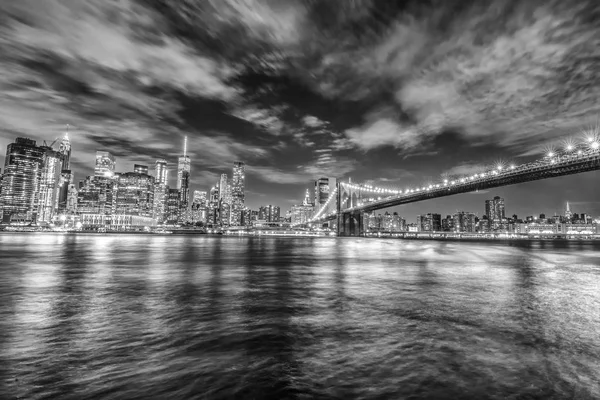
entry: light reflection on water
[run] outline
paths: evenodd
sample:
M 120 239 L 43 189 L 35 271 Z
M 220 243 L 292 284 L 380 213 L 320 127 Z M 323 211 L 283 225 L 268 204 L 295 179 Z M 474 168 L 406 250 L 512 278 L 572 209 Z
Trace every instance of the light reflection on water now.
M 190 236 L 10 234 L 0 234 L 0 375 L 5 398 L 35 399 L 204 398 L 541 398 L 600 398 L 600 244 L 527 242 L 509 244 L 321 238 L 249 238 Z

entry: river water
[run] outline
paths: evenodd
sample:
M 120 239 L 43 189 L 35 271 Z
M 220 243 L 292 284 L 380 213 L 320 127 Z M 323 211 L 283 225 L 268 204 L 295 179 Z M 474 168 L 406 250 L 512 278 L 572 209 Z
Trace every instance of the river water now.
M 0 399 L 250 399 L 600 399 L 600 243 L 555 242 L 481 243 L 339 238 L 242 238 L 238 237 L 0 233 Z

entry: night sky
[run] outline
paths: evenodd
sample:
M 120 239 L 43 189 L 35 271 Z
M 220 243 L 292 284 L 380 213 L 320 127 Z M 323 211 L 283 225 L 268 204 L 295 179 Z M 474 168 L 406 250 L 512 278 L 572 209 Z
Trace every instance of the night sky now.
M 176 162 L 187 134 L 192 165 L 192 189 L 208 190 L 237 159 L 247 163 L 247 205 L 253 208 L 270 203 L 286 209 L 303 199 L 305 191 L 318 176 L 332 176 L 399 189 L 439 179 L 441 174 L 467 173 L 499 161 L 526 162 L 568 137 L 580 140 L 584 130 L 599 126 L 600 111 L 600 3 L 596 1 L 499 1 L 247 0 L 0 0 L 0 161 L 3 167 L 5 146 L 19 135 L 52 142 L 71 124 L 72 158 L 77 181 L 92 172 L 95 150 L 108 150 L 117 156 L 117 171 L 131 171 L 135 162 L 153 165 L 156 158 L 166 158 L 171 166 L 170 177 L 174 185 Z M 396 208 L 411 223 L 419 212 L 450 213 L 458 209 L 483 213 L 485 199 L 498 195 L 505 197 L 507 213 L 524 215 L 561 212 L 568 199 L 574 212 L 600 213 L 600 172 L 583 174 L 430 201 Z

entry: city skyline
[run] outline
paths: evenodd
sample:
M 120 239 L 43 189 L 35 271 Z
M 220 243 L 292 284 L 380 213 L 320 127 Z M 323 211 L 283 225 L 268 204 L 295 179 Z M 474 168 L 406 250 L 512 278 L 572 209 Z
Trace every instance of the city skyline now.
M 373 1 L 264 2 L 248 9 L 233 1 L 169 3 L 158 10 L 143 2 L 45 2 L 41 5 L 27 0 L 0 4 L 6 23 L 5 40 L 0 44 L 7 56 L 0 60 L 0 84 L 10 89 L 0 93 L 0 148 L 5 148 L 17 135 L 52 142 L 69 123 L 71 142 L 78 147 L 70 163 L 83 176 L 90 175 L 91 159 L 98 148 L 115 154 L 124 170 L 131 170 L 134 163 L 150 165 L 160 157 L 175 165 L 184 137 L 188 135 L 193 181 L 189 191 L 212 186 L 231 161 L 244 160 L 248 171 L 248 205 L 254 209 L 268 199 L 286 208 L 302 199 L 304 188 L 321 176 L 387 185 L 414 184 L 450 170 L 467 171 L 500 158 L 518 161 L 539 153 L 556 138 L 577 134 L 597 124 L 600 110 L 593 87 L 595 45 L 584 38 L 597 36 L 598 27 L 584 18 L 595 2 L 577 0 L 567 10 L 556 1 L 478 3 L 451 1 L 433 6 L 411 1 L 376 7 Z M 508 187 L 495 194 L 514 199 L 525 214 L 533 202 L 546 210 L 559 209 L 565 201 L 584 202 L 596 214 L 600 213 L 596 185 L 600 177 L 597 171 L 568 178 Z M 454 198 L 435 205 L 455 210 Z M 551 31 L 559 25 L 565 34 L 556 38 Z M 543 196 L 561 187 L 562 196 Z M 465 197 L 460 202 L 476 205 L 477 200 Z M 186 18 L 195 13 L 202 23 Z M 110 19 L 117 12 L 125 18 Z

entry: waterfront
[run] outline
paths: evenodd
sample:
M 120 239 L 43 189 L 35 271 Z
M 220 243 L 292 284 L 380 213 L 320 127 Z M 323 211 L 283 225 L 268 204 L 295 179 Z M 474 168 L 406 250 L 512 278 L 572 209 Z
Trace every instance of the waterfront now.
M 388 239 L 182 236 L 0 233 L 0 369 L 4 398 L 35 399 L 289 398 L 358 399 L 401 398 L 600 398 L 598 371 L 600 360 L 600 243 L 532 241 L 497 243 L 446 242 Z

